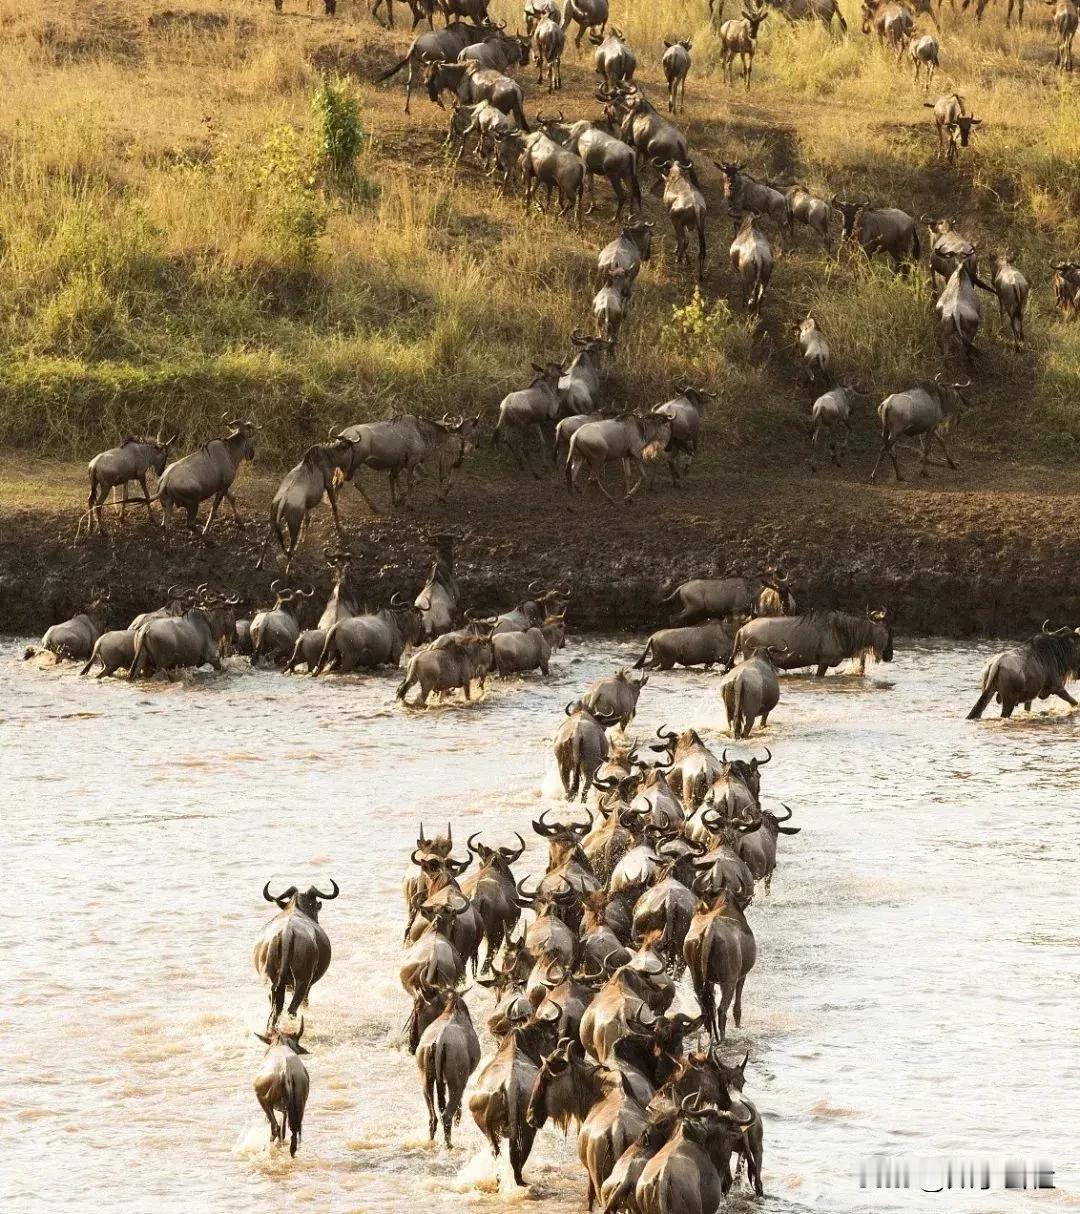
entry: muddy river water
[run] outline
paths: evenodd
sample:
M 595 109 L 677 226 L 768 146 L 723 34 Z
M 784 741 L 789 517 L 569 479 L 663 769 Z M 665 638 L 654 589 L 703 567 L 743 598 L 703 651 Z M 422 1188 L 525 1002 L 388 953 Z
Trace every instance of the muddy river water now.
M 79 680 L 73 669 L 19 662 L 23 643 L 0 644 L 0 836 L 6 876 L 1 1013 L 5 1060 L 0 1142 L 2 1208 L 132 1211 L 490 1211 L 509 1203 L 553 1211 L 583 1210 L 584 1181 L 572 1141 L 546 1128 L 526 1169 L 528 1192 L 496 1194 L 497 1172 L 467 1110 L 452 1154 L 426 1145 L 426 1117 L 414 1065 L 398 1040 L 409 1007 L 397 980 L 403 912 L 399 889 L 419 820 L 506 838 L 527 831 L 533 872 L 543 849 L 526 824 L 557 792 L 549 743 L 568 697 L 641 650 L 639 642 L 583 638 L 559 655 L 551 677 L 494 686 L 480 704 L 407 712 L 393 705 L 394 677 L 317 681 L 252 670 L 243 662 L 169 686 Z M 762 791 L 791 805 L 803 833 L 785 840 L 772 892 L 750 908 L 759 959 L 745 986 L 743 1027 L 730 1035 L 731 1055 L 749 1049 L 748 1089 L 765 1116 L 765 1203 L 734 1199 L 732 1210 L 1019 1210 L 1036 1198 L 1002 1188 L 1004 1159 L 1048 1160 L 1058 1188 L 1036 1195 L 1046 1210 L 1080 1209 L 1080 766 L 1080 717 L 1053 709 L 1030 720 L 965 722 L 989 646 L 909 641 L 867 677 L 787 678 L 766 740 L 775 752 Z M 299 1156 L 273 1151 L 249 1082 L 261 1056 L 267 1001 L 250 963 L 250 947 L 270 914 L 261 885 L 326 884 L 333 875 L 343 893 L 322 912 L 335 956 L 306 1013 L 312 1089 Z M 859 1190 L 859 1160 L 878 1152 L 909 1158 L 988 1160 L 993 1188 L 972 1195 Z M 723 720 L 715 673 L 654 674 L 632 733 L 691 724 L 721 745 Z M 489 994 L 477 987 L 469 997 L 478 1025 L 490 1012 Z

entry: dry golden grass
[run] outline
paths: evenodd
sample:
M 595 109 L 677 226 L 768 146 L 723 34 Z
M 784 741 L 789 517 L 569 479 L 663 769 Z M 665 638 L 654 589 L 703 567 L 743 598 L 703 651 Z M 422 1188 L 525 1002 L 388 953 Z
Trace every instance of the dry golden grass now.
M 269 5 L 185 0 L 182 10 L 151 3 L 0 0 L 5 97 L 0 130 L 0 444 L 83 457 L 132 430 L 177 429 L 186 443 L 211 434 L 222 411 L 252 413 L 265 425 L 264 452 L 283 462 L 328 427 L 404 409 L 435 413 L 493 406 L 532 361 L 565 354 L 570 329 L 588 326 L 591 262 L 613 231 L 607 187 L 582 239 L 555 215 L 524 216 L 519 199 L 501 197 L 472 164 L 455 169 L 440 146 L 446 115 L 418 95 L 410 118 L 401 113 L 401 78 L 381 87 L 370 83 L 408 44 L 403 17 L 390 35 L 351 5 L 334 22 L 290 0 L 280 18 Z M 659 103 L 661 38 L 692 34 L 696 51 L 685 125 L 710 203 L 710 258 L 701 307 L 690 305 L 695 283 L 673 264 L 671 237 L 656 199 L 647 204 L 665 240 L 641 279 L 610 387 L 612 401 L 648 406 L 686 375 L 719 385 L 725 430 L 733 443 L 781 449 L 804 441 L 798 421 L 809 401 L 794 365 L 794 324 L 812 306 L 830 337 L 843 376 L 876 393 L 942 369 L 925 281 L 899 282 L 885 268 L 830 256 L 804 233 L 784 245 L 759 326 L 745 324 L 726 262 L 730 235 L 713 158 L 741 159 L 756 175 L 863 193 L 918 213 L 950 213 L 983 249 L 1011 247 L 1033 283 L 1029 351 L 1018 359 L 1000 338 L 995 312 L 985 309 L 978 428 L 986 445 L 1034 457 L 1074 455 L 1080 442 L 1080 327 L 1059 322 L 1051 306 L 1047 260 L 1080 246 L 1080 85 L 1054 72 L 1052 32 L 1042 6 L 1031 5 L 1025 30 L 1005 32 L 1000 7 L 989 8 L 982 27 L 946 6 L 937 92 L 958 89 L 985 123 L 958 171 L 940 165 L 922 90 L 860 31 L 856 4 L 846 0 L 847 38 L 771 16 L 764 26 L 751 92 L 723 87 L 705 0 L 613 4 L 613 17 L 639 51 L 641 81 Z M 341 72 L 353 83 L 369 140 L 357 166 L 362 188 L 348 199 L 319 188 L 312 159 L 311 94 L 325 71 Z M 570 53 L 555 106 L 524 69 L 529 113 L 541 107 L 597 118 L 591 58 Z M 492 12 L 515 27 L 519 6 L 494 0 Z

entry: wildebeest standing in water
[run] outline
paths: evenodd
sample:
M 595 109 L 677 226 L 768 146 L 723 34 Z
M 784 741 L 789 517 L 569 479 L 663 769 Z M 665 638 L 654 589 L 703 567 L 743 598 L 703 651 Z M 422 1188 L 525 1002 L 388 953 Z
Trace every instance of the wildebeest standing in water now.
M 286 1130 L 290 1133 L 290 1155 L 295 1157 L 301 1137 L 303 1118 L 309 1091 L 309 1075 L 299 1056 L 310 1052 L 300 1044 L 304 1029 L 303 1017 L 298 1030 L 293 1033 L 275 1029 L 265 1034 L 254 1035 L 270 1047 L 267 1052 L 253 1082 L 257 1098 L 270 1123 L 271 1131 L 271 1143 L 278 1141 L 284 1143 Z M 275 1111 L 281 1113 L 281 1124 L 277 1123 L 274 1116 Z
M 1080 676 L 1080 629 L 1074 630 L 1064 627 L 1051 633 L 1044 622 L 1043 631 L 1022 644 L 995 656 L 986 666 L 983 673 L 981 695 L 969 713 L 968 720 L 979 719 L 993 698 L 1001 704 L 1001 718 L 1009 718 L 1017 705 L 1021 703 L 1030 712 L 1034 699 L 1047 699 L 1053 694 L 1075 708 L 1078 702 L 1066 691 L 1065 683 Z
M 740 629 L 735 639 L 735 655 L 739 656 L 767 646 L 775 647 L 775 664 L 785 671 L 814 666 L 817 676 L 822 678 L 829 669 L 848 659 L 858 659 L 863 670 L 867 656 L 890 663 L 893 657 L 893 637 L 884 609 L 862 616 L 831 610 L 811 612 L 805 615 L 752 620 Z
M 42 640 L 42 647 L 56 655 L 58 659 L 86 660 L 91 656 L 94 646 L 104 629 L 109 591 L 95 595 L 86 610 L 67 620 L 51 626 L 45 633 Z M 26 656 L 33 656 L 29 650 Z
M 757 720 L 763 729 L 767 724 L 769 716 L 779 701 L 779 685 L 776 675 L 776 660 L 779 650 L 768 645 L 761 645 L 733 667 L 721 680 L 720 693 L 724 703 L 733 737 L 737 739 L 749 736 Z
M 469 1078 L 479 1064 L 481 1053 L 479 1041 L 467 1006 L 459 991 L 445 991 L 443 995 L 444 1006 L 440 1015 L 424 1030 L 416 1052 L 417 1065 L 420 1070 L 429 1117 L 429 1138 L 434 1141 L 440 1114 L 447 1148 L 452 1147 L 451 1126 L 460 1119 L 463 1094 Z
M 573 800 L 580 791 L 581 799 L 585 800 L 598 768 L 609 754 L 610 744 L 602 724 L 583 701 L 565 705 L 567 720 L 563 722 L 554 740 L 554 751 L 566 799 Z
M 254 948 L 252 957 L 256 969 L 270 985 L 270 1011 L 267 1028 L 273 1029 L 283 1010 L 285 995 L 290 990 L 294 993 L 288 1009 L 289 1016 L 294 1016 L 307 999 L 311 987 L 325 974 L 331 959 L 331 948 L 328 936 L 317 920 L 323 901 L 335 899 L 341 893 L 337 884 L 331 877 L 332 893 L 323 893 L 313 886 L 301 894 L 294 885 L 275 897 L 270 894 L 268 881 L 263 891 L 264 900 L 277 904 L 281 911 L 269 923 Z

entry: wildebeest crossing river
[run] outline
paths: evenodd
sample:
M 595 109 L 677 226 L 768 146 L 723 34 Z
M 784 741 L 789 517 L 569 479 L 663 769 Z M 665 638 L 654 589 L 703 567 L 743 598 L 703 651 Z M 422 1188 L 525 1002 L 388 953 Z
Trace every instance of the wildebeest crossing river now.
M 404 912 L 399 886 L 420 821 L 510 842 L 516 828 L 530 839 L 523 872 L 542 869 L 543 844 L 526 826 L 558 794 L 549 745 L 566 701 L 599 675 L 632 661 L 642 643 L 584 638 L 557 655 L 551 678 L 495 685 L 480 704 L 411 712 L 393 706 L 393 677 L 309 681 L 230 662 L 225 676 L 201 675 L 171 686 L 80 681 L 72 670 L 18 663 L 19 643 L 0 648 L 5 919 L 5 1109 L 0 1187 L 9 1209 L 216 1210 L 493 1210 L 522 1196 L 495 1195 L 491 1156 L 466 1112 L 453 1152 L 428 1148 L 424 1105 L 413 1061 L 398 1043 L 409 1006 L 398 982 Z M 731 1030 L 725 1053 L 751 1052 L 746 1085 L 765 1117 L 765 1210 L 929 1209 L 939 1195 L 859 1192 L 859 1160 L 878 1151 L 916 1158 L 1048 1159 L 1060 1188 L 1040 1196 L 1049 1209 L 1075 1208 L 1080 1090 L 1075 1001 L 1079 974 L 1078 718 L 1063 711 L 1007 722 L 965 722 L 990 646 L 898 641 L 895 662 L 864 679 L 788 677 L 770 728 L 745 749 L 773 748 L 762 793 L 792 806 L 803 833 L 784 842 L 771 897 L 760 891 L 749 913 L 760 958 L 745 987 L 743 1028 Z M 268 1005 L 250 965 L 250 948 L 270 913 L 261 886 L 324 884 L 333 875 L 343 893 L 322 912 L 335 956 L 305 1015 L 312 1086 L 300 1155 L 273 1152 L 251 1089 Z M 670 671 L 649 680 L 632 733 L 692 725 L 723 746 L 719 675 Z M 525 1172 L 544 1210 L 583 1210 L 585 1181 L 573 1145 L 547 1129 Z M 1012 1209 L 1024 1198 L 995 1187 L 948 1208 Z M 478 986 L 469 996 L 479 1028 L 492 1002 Z M 731 1208 L 752 1208 L 742 1187 Z

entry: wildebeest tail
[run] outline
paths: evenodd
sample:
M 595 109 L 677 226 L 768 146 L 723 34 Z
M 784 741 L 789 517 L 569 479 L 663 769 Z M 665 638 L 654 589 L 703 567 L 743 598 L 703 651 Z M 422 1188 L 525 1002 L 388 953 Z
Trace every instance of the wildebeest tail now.
M 294 1083 L 290 1069 L 286 1067 L 284 1080 L 286 1104 L 285 1114 L 290 1137 L 290 1155 L 294 1157 L 301 1138 L 304 1105 L 300 1093 Z
M 639 211 L 643 207 L 639 175 L 637 171 L 636 161 L 631 164 L 631 186 L 632 196 Z
M 848 27 L 846 20 L 841 10 L 837 6 L 836 15 L 842 32 L 847 33 Z
M 129 676 L 130 680 L 135 680 L 142 672 L 147 660 L 146 645 L 146 639 L 142 628 L 136 634 L 134 644 L 134 654 Z
M 380 83 L 394 76 L 409 64 L 410 58 L 408 55 L 385 72 L 379 75 L 375 79 L 375 83 Z
M 100 637 L 94 644 L 89 660 L 84 665 L 80 670 L 80 675 L 86 675 L 90 670 L 98 658 L 100 643 Z
M 653 644 L 651 637 L 642 654 L 634 664 L 634 669 L 643 669 L 646 663 L 652 650 Z
M 323 646 L 318 659 L 311 671 L 312 676 L 316 676 L 324 670 L 329 660 L 330 654 L 330 648 L 334 632 L 334 626 L 327 630 L 324 640 Z M 294 649 L 293 662 L 297 661 L 297 655 Z M 300 643 L 298 638 L 297 649 Z
M 913 245 L 913 259 L 917 260 L 921 254 L 921 246 L 917 226 L 913 231 L 913 235 L 912 239 Z
M 447 1090 L 448 1086 L 446 1072 L 447 1068 L 446 1047 L 441 1037 L 437 1042 L 434 1054 L 434 1063 L 433 1067 L 434 1073 L 435 1094 L 438 1110 L 445 1114 L 447 1110 Z
M 410 661 L 405 677 L 399 685 L 396 691 L 396 698 L 400 701 L 404 701 L 408 690 L 414 684 L 415 680 L 413 674 L 413 661 Z
M 967 716 L 967 720 L 975 720 L 979 719 L 997 692 L 997 679 L 999 658 L 994 658 L 987 666 L 984 671 L 982 681 L 982 691 L 978 699 Z

